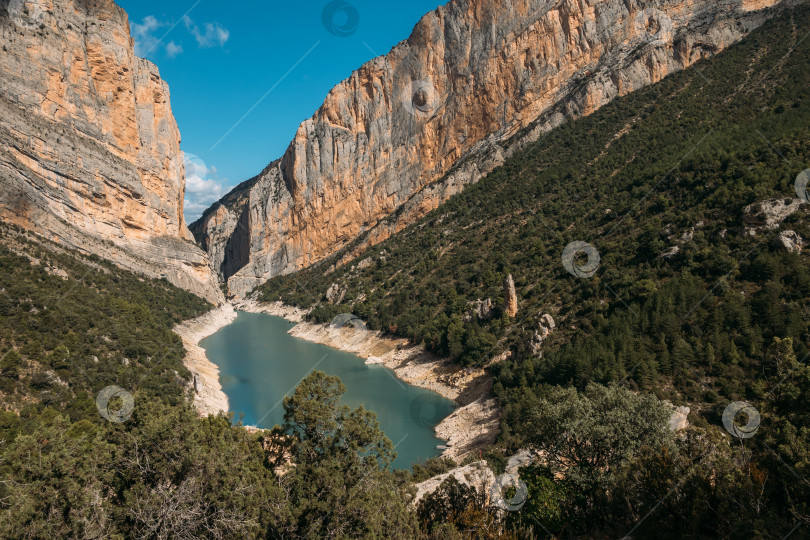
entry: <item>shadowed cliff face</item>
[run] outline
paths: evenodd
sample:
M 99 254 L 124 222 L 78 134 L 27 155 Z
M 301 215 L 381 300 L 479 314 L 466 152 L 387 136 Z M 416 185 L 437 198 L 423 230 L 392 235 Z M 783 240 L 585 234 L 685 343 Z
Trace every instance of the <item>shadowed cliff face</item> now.
M 359 249 L 387 238 L 494 168 L 513 150 L 570 118 L 587 115 L 614 98 L 654 82 L 732 44 L 764 21 L 779 0 L 455 0 L 422 18 L 411 36 L 386 55 L 368 62 L 330 92 L 320 109 L 300 126 L 284 156 L 208 210 L 190 229 L 208 250 L 217 268 L 226 268 L 230 294 L 241 295 L 272 276 L 301 269 L 340 250 L 359 235 L 366 233 Z M 245 208 L 249 211 L 248 230 L 239 230 Z M 239 233 L 239 250 L 223 249 Z M 225 260 L 235 254 L 239 262 Z
M 153 64 L 134 55 L 126 13 L 111 0 L 0 0 L 0 176 L 0 217 L 63 244 L 110 259 L 124 267 L 155 277 L 165 276 L 170 282 L 215 302 L 223 298 L 205 252 L 195 245 L 182 216 L 185 184 L 183 157 L 179 149 L 180 135 L 171 110 L 168 87 Z

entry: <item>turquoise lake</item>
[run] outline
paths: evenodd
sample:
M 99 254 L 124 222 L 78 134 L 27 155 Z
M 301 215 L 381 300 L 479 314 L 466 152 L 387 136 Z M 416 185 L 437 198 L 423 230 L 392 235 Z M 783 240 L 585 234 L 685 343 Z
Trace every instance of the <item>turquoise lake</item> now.
M 283 397 L 292 393 L 297 384 L 314 369 L 338 376 L 346 387 L 343 403 L 353 408 L 362 405 L 375 412 L 382 429 L 396 447 L 397 458 L 392 466 L 402 469 L 409 468 L 415 462 L 422 462 L 441 453 L 437 446 L 445 443 L 434 434 L 434 427 L 455 409 L 455 403 L 428 390 L 409 385 L 396 378 L 391 370 L 381 365 L 366 365 L 363 359 L 355 355 L 293 337 L 287 333 L 293 325 L 284 319 L 263 314 L 239 312 L 234 322 L 200 342 L 210 360 L 219 367 L 221 384 L 237 421 L 240 413 L 244 415 L 244 424 L 268 429 L 283 422 Z

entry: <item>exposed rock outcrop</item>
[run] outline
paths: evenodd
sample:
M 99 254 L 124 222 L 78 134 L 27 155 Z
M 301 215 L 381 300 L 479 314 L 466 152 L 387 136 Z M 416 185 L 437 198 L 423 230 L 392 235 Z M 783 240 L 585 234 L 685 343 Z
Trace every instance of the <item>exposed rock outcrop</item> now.
M 660 259 L 665 259 L 669 260 L 675 257 L 680 253 L 681 249 L 679 246 L 671 246 L 661 253 L 658 257 Z
M 422 498 L 434 492 L 451 476 L 461 484 L 472 488 L 488 497 L 495 499 L 498 495 L 494 486 L 506 478 L 519 479 L 520 468 L 529 466 L 539 458 L 543 458 L 531 449 L 523 449 L 508 459 L 503 473 L 499 478 L 494 474 L 485 460 L 476 461 L 465 466 L 457 467 L 447 472 L 433 477 L 415 485 L 416 491 L 411 504 L 416 506 Z M 496 500 L 491 501 L 497 504 Z
M 487 493 L 495 481 L 496 477 L 489 467 L 485 460 L 479 460 L 464 466 L 455 468 L 446 473 L 438 475 L 415 485 L 416 492 L 411 503 L 415 506 L 420 502 L 422 498 L 434 492 L 448 479 L 452 477 L 464 486 L 470 487 L 481 493 Z
M 345 296 L 347 289 L 345 285 L 341 286 L 336 283 L 332 283 L 326 293 L 327 301 L 331 304 L 339 304 Z
M 505 158 L 565 120 L 589 114 L 611 100 L 640 88 L 728 47 L 763 22 L 780 0 L 509 0 L 453 0 L 423 17 L 409 37 L 386 55 L 371 60 L 333 89 L 314 116 L 302 123 L 284 156 L 213 206 L 190 229 L 206 247 L 218 269 L 224 264 L 230 292 L 240 296 L 270 277 L 301 269 L 341 250 L 360 235 L 364 238 L 342 261 L 397 232 L 503 162 Z M 229 264 L 224 246 L 228 244 L 245 212 L 249 240 L 240 244 L 239 264 Z
M 804 246 L 804 242 L 802 237 L 794 231 L 790 230 L 781 231 L 774 240 L 774 243 L 777 248 L 783 249 L 791 253 L 800 253 Z
M 32 230 L 52 241 L 109 259 L 128 269 L 167 280 L 214 302 L 224 300 L 206 253 L 195 245 L 183 219 L 185 181 L 183 156 L 179 149 L 180 134 L 171 111 L 169 89 L 154 64 L 134 55 L 127 14 L 111 0 L 0 0 L 0 33 L 3 42 L 0 57 L 0 219 Z
M 690 408 L 685 406 L 680 406 L 678 407 L 674 407 L 668 423 L 668 426 L 671 431 L 681 431 L 687 429 L 689 425 L 688 419 L 688 415 L 690 412 Z
M 553 318 L 550 314 L 544 314 L 540 319 L 535 330 L 530 344 L 533 354 L 538 355 L 542 353 L 543 345 L 547 337 L 553 332 L 556 327 L 556 324 Z
M 517 315 L 518 309 L 518 301 L 513 278 L 510 273 L 504 280 L 504 292 L 505 300 L 504 311 L 506 315 L 513 318 Z
M 491 299 L 489 298 L 482 300 L 478 300 L 468 303 L 468 310 L 462 317 L 465 322 L 470 322 L 475 319 L 480 320 L 488 320 L 492 318 L 493 314 L 493 305 Z
M 788 198 L 786 199 L 771 199 L 751 204 L 744 208 L 743 213 L 743 218 L 746 225 L 748 234 L 755 235 L 758 228 L 763 228 L 769 230 L 777 229 L 781 222 L 794 213 L 806 202 L 798 198 Z

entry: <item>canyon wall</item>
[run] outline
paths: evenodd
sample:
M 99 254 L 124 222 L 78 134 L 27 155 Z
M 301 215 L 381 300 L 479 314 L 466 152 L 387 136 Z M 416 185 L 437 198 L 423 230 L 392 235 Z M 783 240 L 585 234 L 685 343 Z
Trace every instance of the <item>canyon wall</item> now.
M 0 56 L 0 219 L 34 231 L 55 242 L 106 258 L 124 267 L 154 277 L 162 277 L 215 303 L 224 299 L 206 253 L 195 244 L 183 218 L 185 178 L 179 131 L 171 110 L 169 89 L 153 63 L 134 55 L 127 14 L 111 0 L 0 0 L 0 35 L 3 41 Z
M 320 109 L 300 126 L 285 155 L 214 205 L 190 228 L 235 296 L 241 296 L 272 276 L 299 270 L 337 252 L 362 234 L 363 240 L 346 258 L 402 229 L 502 162 L 505 156 L 568 119 L 590 114 L 611 100 L 657 81 L 735 43 L 771 15 L 779 0 L 454 0 L 423 17 L 409 37 L 386 55 L 369 61 L 331 91 Z

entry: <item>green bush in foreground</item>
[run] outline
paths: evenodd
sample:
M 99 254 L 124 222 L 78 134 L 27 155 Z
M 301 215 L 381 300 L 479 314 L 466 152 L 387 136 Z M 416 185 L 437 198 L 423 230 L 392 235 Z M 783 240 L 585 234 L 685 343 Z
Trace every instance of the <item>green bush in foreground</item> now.
M 343 389 L 339 379 L 315 372 L 305 379 L 285 405 L 287 421 L 278 431 L 292 438 L 292 467 L 281 477 L 274 470 L 264 449 L 276 439 L 235 426 L 224 416 L 199 418 L 189 405 L 170 405 L 159 399 L 136 395 L 133 416 L 125 423 L 73 421 L 49 408 L 30 420 L 27 431 L 3 442 L 0 469 L 0 538 L 126 537 L 153 538 L 355 538 L 364 537 L 411 538 L 418 534 L 414 516 L 406 509 L 403 487 L 385 467 L 394 456 L 391 443 L 380 431 L 374 415 L 361 409 L 350 410 L 337 404 Z

